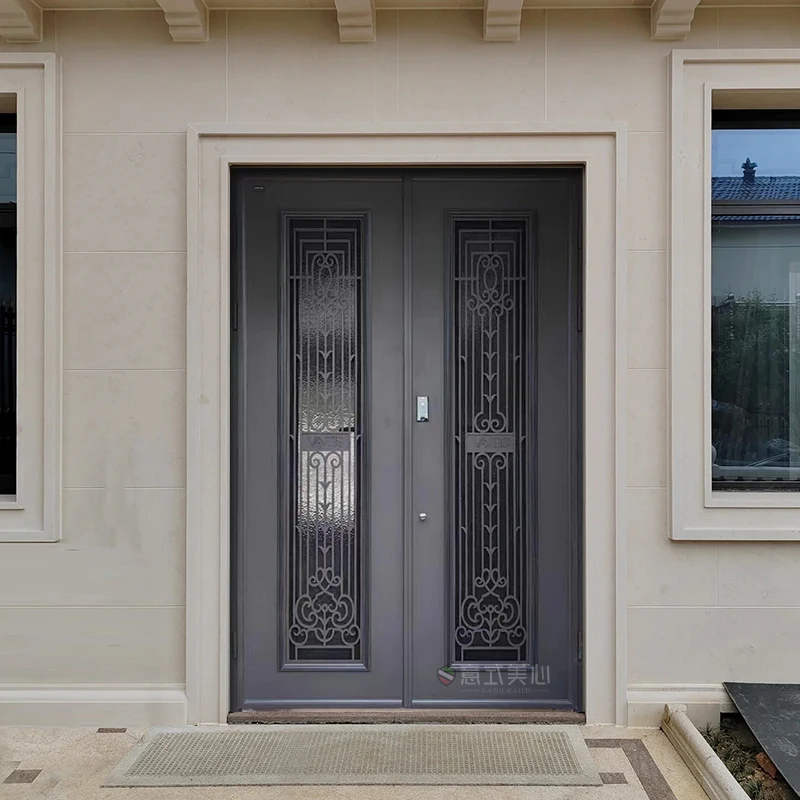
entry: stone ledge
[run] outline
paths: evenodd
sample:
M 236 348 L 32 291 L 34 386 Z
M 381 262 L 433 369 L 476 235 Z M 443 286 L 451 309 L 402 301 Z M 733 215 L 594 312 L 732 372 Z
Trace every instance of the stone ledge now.
M 662 729 L 711 800 L 748 800 L 748 796 L 736 780 L 690 720 L 686 713 L 686 705 L 669 704 L 665 706 L 661 725 Z

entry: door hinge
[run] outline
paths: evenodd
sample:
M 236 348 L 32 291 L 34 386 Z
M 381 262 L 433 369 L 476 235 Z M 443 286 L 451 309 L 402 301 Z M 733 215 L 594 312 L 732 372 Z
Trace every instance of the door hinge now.
M 239 306 L 238 302 L 234 301 L 232 305 L 231 315 L 232 327 L 234 331 L 238 331 L 239 327 Z
M 238 632 L 234 630 L 231 633 L 231 656 L 233 660 L 238 660 Z
M 583 632 L 579 630 L 578 634 L 577 649 L 577 658 L 579 662 L 583 662 Z

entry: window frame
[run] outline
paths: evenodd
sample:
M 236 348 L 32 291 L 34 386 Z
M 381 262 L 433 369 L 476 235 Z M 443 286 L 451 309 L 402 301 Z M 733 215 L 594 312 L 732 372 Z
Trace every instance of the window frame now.
M 669 366 L 668 425 L 670 537 L 677 540 L 708 541 L 800 541 L 800 527 L 797 511 L 800 506 L 800 492 L 713 490 L 711 476 L 711 126 L 714 103 L 720 108 L 800 109 L 800 49 L 724 49 L 720 50 L 673 50 L 670 56 L 670 106 L 669 137 L 671 154 L 669 212 Z
M 800 109 L 716 109 L 712 107 L 711 124 L 712 133 L 719 130 L 796 130 L 800 138 Z M 715 216 L 759 215 L 800 217 L 800 199 L 767 202 L 732 200 L 715 201 L 711 198 L 712 246 L 713 242 L 713 222 Z M 757 479 L 749 480 L 743 479 L 724 481 L 714 479 L 711 475 L 711 492 L 743 492 L 747 491 L 768 492 L 800 492 L 800 478 L 782 480 Z M 713 275 L 713 258 L 711 268 Z
M 53 53 L 1 53 L 0 58 L 0 97 L 15 97 L 17 124 L 17 469 L 16 494 L 0 496 L 0 545 L 5 542 L 58 542 L 61 537 L 62 402 L 61 315 L 62 248 L 61 231 L 61 143 L 60 60 Z

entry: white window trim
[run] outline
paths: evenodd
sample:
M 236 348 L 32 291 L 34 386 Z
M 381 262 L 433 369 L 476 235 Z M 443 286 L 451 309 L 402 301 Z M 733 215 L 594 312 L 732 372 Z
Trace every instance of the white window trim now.
M 11 498 L 0 498 L 0 542 L 55 542 L 61 538 L 61 443 L 62 439 L 61 326 L 61 151 L 59 60 L 54 53 L 1 53 L 0 58 L 0 95 L 16 95 L 17 141 L 17 493 Z
M 800 492 L 774 491 L 713 491 L 711 477 L 711 123 L 712 92 L 796 92 L 800 89 L 800 50 L 760 50 L 672 51 L 671 64 L 670 304 L 670 530 L 672 539 L 697 540 L 765 541 L 800 540 Z

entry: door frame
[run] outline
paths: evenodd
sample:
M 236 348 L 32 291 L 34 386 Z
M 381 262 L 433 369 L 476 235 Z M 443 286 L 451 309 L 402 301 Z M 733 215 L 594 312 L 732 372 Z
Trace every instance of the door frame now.
M 582 171 L 580 167 L 513 165 L 488 167 L 338 167 L 237 167 L 231 178 L 230 288 L 232 305 L 239 304 L 238 318 L 247 319 L 243 274 L 245 254 L 253 252 L 237 232 L 247 217 L 247 190 L 253 182 L 265 184 L 294 180 L 310 189 L 330 182 L 361 185 L 391 177 L 402 190 L 403 250 L 396 274 L 403 289 L 402 335 L 403 349 L 401 546 L 403 563 L 402 682 L 400 687 L 403 709 L 418 708 L 526 709 L 525 705 L 512 705 L 507 697 L 502 701 L 466 702 L 413 699 L 414 649 L 413 605 L 414 601 L 413 531 L 414 411 L 412 344 L 415 322 L 413 295 L 413 184 L 417 181 L 457 185 L 467 182 L 495 188 L 507 182 L 530 185 L 534 195 L 554 180 L 568 187 L 568 204 L 563 212 L 569 240 L 569 307 L 565 316 L 570 357 L 568 382 L 569 436 L 564 453 L 570 474 L 569 505 L 562 533 L 567 537 L 569 554 L 567 636 L 570 663 L 567 674 L 568 694 L 578 712 L 583 710 L 583 668 L 579 642 L 583 632 L 582 594 L 583 524 L 580 499 L 583 478 L 581 461 L 583 392 L 581 387 L 583 338 L 579 317 L 583 302 L 581 258 Z M 231 366 L 229 389 L 231 399 L 230 522 L 230 617 L 236 649 L 242 652 L 247 598 L 244 580 L 238 573 L 243 564 L 246 484 L 239 455 L 249 438 L 245 394 L 247 375 L 240 357 L 245 351 L 246 329 L 234 323 L 230 350 Z M 525 417 L 530 422 L 533 441 L 540 422 L 535 408 L 539 390 L 537 321 L 540 309 L 541 274 L 537 257 L 538 226 L 534 224 L 542 205 L 541 194 L 536 209 L 524 215 L 531 227 L 528 256 L 532 269 L 525 300 L 530 310 L 532 352 L 528 356 L 531 392 L 525 397 Z M 453 334 L 448 309 L 452 300 L 451 238 L 444 242 L 445 262 L 441 268 L 443 342 L 447 353 Z M 299 699 L 292 705 L 305 708 L 394 708 L 396 703 L 362 698 L 345 700 L 333 697 L 317 700 Z M 245 658 L 230 658 L 230 712 L 237 712 L 244 693 Z M 538 530 L 536 503 L 539 469 L 538 447 L 534 449 L 524 492 L 532 506 L 528 522 Z M 540 609 L 535 588 L 528 600 L 528 611 L 534 631 L 542 613 L 548 615 L 547 606 Z M 372 377 L 365 375 L 366 410 L 362 411 L 367 431 L 370 423 Z M 564 699 L 541 700 L 528 708 L 570 709 Z M 483 219 L 487 212 L 463 211 L 448 207 L 447 217 Z M 370 286 L 375 276 L 365 273 L 367 331 L 370 327 Z M 534 544 L 525 571 L 531 586 L 537 586 L 533 565 Z M 371 456 L 367 456 L 362 486 L 369 496 Z M 444 481 L 449 488 L 452 468 L 445 446 Z M 334 210 L 325 215 L 345 217 L 359 214 L 366 219 L 370 213 Z M 448 431 L 452 412 L 449 400 L 444 406 L 444 429 Z M 371 340 L 368 335 L 363 344 L 365 363 L 370 363 Z M 366 225 L 366 246 L 369 251 L 375 231 Z M 451 375 L 445 367 L 444 392 L 448 398 Z M 266 613 L 285 613 L 283 588 L 277 609 Z M 450 586 L 452 564 L 447 561 L 445 586 Z M 285 301 L 284 279 L 278 277 L 279 292 Z M 452 613 L 450 596 L 444 604 L 445 615 Z M 452 555 L 452 542 L 448 539 L 444 553 Z M 283 322 L 278 322 L 279 342 L 284 334 Z M 343 671 L 326 665 L 319 672 Z M 369 556 L 361 567 L 369 575 Z M 367 606 L 366 620 L 372 618 L 373 607 Z M 370 512 L 363 512 L 362 524 L 370 520 Z M 282 571 L 284 554 L 278 557 L 278 569 Z M 283 356 L 279 355 L 279 373 L 284 369 Z M 306 216 L 317 216 L 308 211 L 296 212 Z M 285 468 L 285 452 L 278 461 Z M 275 708 L 285 707 L 277 697 Z M 453 512 L 444 501 L 448 517 Z
M 584 167 L 583 242 L 584 331 L 583 391 L 594 400 L 583 407 L 584 700 L 588 722 L 627 723 L 627 630 L 624 496 L 626 481 L 625 394 L 626 360 L 626 253 L 624 232 L 627 134 L 625 125 L 567 125 L 544 123 L 537 125 L 456 126 L 436 131 L 425 126 L 297 131 L 256 124 L 190 125 L 187 138 L 187 301 L 186 678 L 188 723 L 225 723 L 229 709 L 230 618 L 230 167 L 245 166 L 578 166 Z

